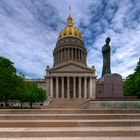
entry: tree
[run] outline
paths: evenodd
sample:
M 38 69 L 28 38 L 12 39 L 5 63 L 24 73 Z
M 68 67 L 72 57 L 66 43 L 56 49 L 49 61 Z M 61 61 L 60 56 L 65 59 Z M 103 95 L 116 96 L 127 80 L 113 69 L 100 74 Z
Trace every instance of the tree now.
M 124 88 L 123 86 L 124 90 L 124 95 L 127 96 L 137 96 L 137 98 L 140 98 L 140 59 L 139 62 L 137 64 L 136 68 L 134 69 L 134 73 L 129 75 L 124 82 Z
M 0 56 L 0 72 L 8 72 L 10 74 L 16 74 L 16 70 L 13 65 L 14 63 L 8 59 L 4 57 Z
M 16 74 L 16 70 L 13 65 L 13 61 L 12 63 L 10 60 L 3 57 L 0 57 L 0 99 L 5 101 L 6 106 L 7 106 L 7 102 L 10 98 L 11 99 L 12 94 L 15 92 L 16 88 L 16 82 L 17 78 Z
M 43 91 L 43 89 L 38 87 L 37 84 L 29 82 L 26 81 L 26 93 L 27 95 L 25 100 L 31 103 L 30 104 L 30 105 L 32 109 L 32 104 L 36 102 L 41 102 L 45 101 L 47 97 L 46 98 L 46 93 L 44 89 Z
M 19 100 L 22 108 L 23 101 L 24 102 L 30 102 L 30 106 L 32 109 L 32 104 L 36 102 L 42 102 L 46 100 L 46 91 L 41 88 L 38 87 L 36 83 L 32 83 L 27 81 L 24 81 L 22 77 L 18 77 L 18 86 L 16 88 L 16 92 L 13 94 L 12 99 L 15 100 Z
M 46 100 L 46 94 L 45 90 L 42 89 L 38 87 L 36 83 L 32 83 L 24 80 L 23 74 L 22 76 L 18 76 L 16 73 L 16 70 L 13 65 L 14 63 L 10 61 L 10 60 L 3 57 L 0 57 L 0 99 L 1 101 L 5 101 L 6 107 L 7 105 L 7 101 L 10 100 L 19 100 L 21 104 L 21 108 L 23 102 L 30 102 L 32 109 L 32 103 L 37 102 L 43 101 Z
M 139 62 L 137 64 L 136 68 L 133 70 L 137 73 L 140 73 L 140 59 L 139 57 Z
M 13 93 L 11 99 L 14 100 L 19 100 L 21 105 L 21 109 L 22 107 L 23 102 L 27 101 L 26 100 L 26 95 L 27 97 L 26 92 L 26 87 L 25 82 L 23 78 L 19 76 L 17 76 L 17 81 L 15 82 L 17 82 L 16 86 L 17 84 L 15 92 Z

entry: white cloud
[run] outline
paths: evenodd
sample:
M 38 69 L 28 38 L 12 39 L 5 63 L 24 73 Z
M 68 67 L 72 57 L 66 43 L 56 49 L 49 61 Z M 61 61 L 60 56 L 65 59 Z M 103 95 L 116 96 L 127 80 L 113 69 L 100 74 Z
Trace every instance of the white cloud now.
M 81 0 L 71 0 L 70 4 L 65 0 L 44 0 L 33 0 L 35 1 L 27 0 L 20 1 L 16 0 L 6 0 L 8 1 L 1 0 L 0 7 L 0 54 L 11 59 L 15 64 L 16 68 L 24 73 L 27 77 L 38 78 L 43 78 L 45 71 L 47 65 L 53 66 L 53 57 L 52 53 L 56 43 L 59 32 L 65 25 L 68 14 L 68 6 L 71 5 L 72 9 L 71 14 L 72 14 L 75 26 L 79 28 L 82 33 L 88 52 L 87 62 L 89 66 L 95 65 L 97 72 L 98 77 L 100 77 L 102 69 L 102 56 L 101 49 L 105 42 L 106 37 L 109 36 L 111 37 L 111 43 L 110 43 L 112 50 L 111 58 L 112 66 L 112 72 L 119 73 L 125 77 L 132 72 L 137 63 L 140 52 L 140 44 L 139 40 L 140 32 L 140 16 L 137 14 L 140 9 L 138 5 L 140 5 L 139 1 L 134 1 L 126 0 L 122 1 L 118 0 L 111 0 L 107 1 L 103 0 L 87 0 L 89 1 Z

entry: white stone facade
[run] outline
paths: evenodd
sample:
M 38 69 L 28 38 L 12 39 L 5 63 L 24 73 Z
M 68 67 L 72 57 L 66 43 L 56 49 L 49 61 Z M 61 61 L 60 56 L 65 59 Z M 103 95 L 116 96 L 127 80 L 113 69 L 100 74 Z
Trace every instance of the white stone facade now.
M 56 68 L 47 69 L 46 82 L 46 86 L 48 95 L 53 98 L 95 98 L 96 86 L 96 80 L 95 71 L 94 67 L 93 69 L 87 67 L 71 61 Z

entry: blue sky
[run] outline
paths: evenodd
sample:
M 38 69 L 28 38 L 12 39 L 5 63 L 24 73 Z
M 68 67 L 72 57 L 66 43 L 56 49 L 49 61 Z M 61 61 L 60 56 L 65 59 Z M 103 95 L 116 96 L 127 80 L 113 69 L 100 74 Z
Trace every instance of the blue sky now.
M 105 42 L 106 37 L 111 36 L 111 67 L 112 73 L 120 73 L 124 77 L 133 72 L 133 70 L 137 63 L 140 56 L 140 0 L 0 0 L 0 56 L 4 56 L 8 58 L 13 61 L 18 73 L 22 73 L 28 78 L 44 78 L 46 65 L 53 66 L 53 58 L 52 53 L 56 43 L 59 33 L 62 28 L 66 26 L 66 22 L 68 15 L 68 8 L 71 4 L 71 14 L 73 18 L 74 26 L 78 28 L 81 32 L 86 48 L 88 52 L 87 61 L 88 66 L 90 67 L 94 65 L 96 69 L 96 74 L 99 78 L 101 74 L 102 68 L 102 56 L 101 49 Z

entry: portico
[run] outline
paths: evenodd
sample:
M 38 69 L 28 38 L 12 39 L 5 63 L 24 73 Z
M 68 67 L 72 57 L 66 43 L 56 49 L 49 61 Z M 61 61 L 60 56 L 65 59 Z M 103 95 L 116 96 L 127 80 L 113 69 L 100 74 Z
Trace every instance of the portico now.
M 53 76 L 55 77 L 50 77 L 50 81 L 51 81 L 50 87 L 51 91 L 50 92 L 50 96 L 53 98 L 93 98 L 94 96 L 94 89 L 93 85 L 94 81 L 94 78 L 90 77 L 82 76 L 69 77 L 69 76 L 64 77 L 60 76 L 59 77 L 57 76 Z

